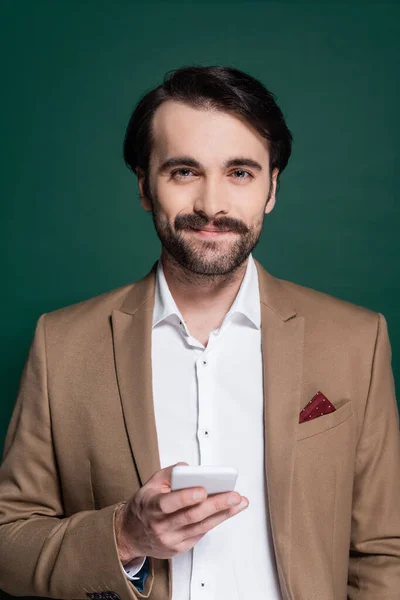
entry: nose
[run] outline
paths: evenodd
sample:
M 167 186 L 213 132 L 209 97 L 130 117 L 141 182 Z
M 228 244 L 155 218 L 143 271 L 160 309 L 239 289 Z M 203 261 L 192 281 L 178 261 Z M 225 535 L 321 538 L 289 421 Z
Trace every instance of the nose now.
M 208 178 L 203 180 L 201 187 L 197 191 L 197 195 L 194 202 L 193 208 L 194 212 L 207 216 L 208 220 L 220 215 L 227 214 L 229 210 L 229 199 L 226 189 L 224 190 L 221 182 L 216 178 Z

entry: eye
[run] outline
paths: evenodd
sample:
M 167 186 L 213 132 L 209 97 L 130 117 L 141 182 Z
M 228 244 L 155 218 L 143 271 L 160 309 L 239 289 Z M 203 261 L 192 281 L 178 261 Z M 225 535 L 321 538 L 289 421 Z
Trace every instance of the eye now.
M 249 172 L 245 170 L 241 169 L 237 169 L 232 173 L 234 173 L 239 176 L 234 177 L 236 178 L 235 179 L 243 180 L 249 178 L 253 178 L 253 175 Z
M 171 177 L 177 179 L 181 179 L 188 178 L 188 174 L 193 174 L 193 171 L 190 169 L 186 168 L 183 168 L 176 170 L 171 173 Z

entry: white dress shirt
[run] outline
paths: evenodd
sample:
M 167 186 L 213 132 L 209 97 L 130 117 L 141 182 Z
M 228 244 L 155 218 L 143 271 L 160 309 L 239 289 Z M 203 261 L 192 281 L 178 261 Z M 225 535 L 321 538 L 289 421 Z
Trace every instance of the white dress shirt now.
M 210 531 L 190 550 L 172 558 L 173 600 L 248 600 L 277 600 L 281 599 L 267 508 L 264 461 L 263 392 L 260 301 L 256 266 L 250 255 L 244 279 L 234 302 L 220 328 L 212 331 L 206 348 L 192 336 L 169 290 L 160 260 L 157 268 L 152 337 L 152 353 L 153 395 L 161 468 L 183 461 L 191 465 L 220 465 L 237 467 L 239 473 L 235 490 L 249 499 L 249 505 L 244 511 L 225 521 Z M 140 570 L 140 565 L 126 570 L 130 577 Z

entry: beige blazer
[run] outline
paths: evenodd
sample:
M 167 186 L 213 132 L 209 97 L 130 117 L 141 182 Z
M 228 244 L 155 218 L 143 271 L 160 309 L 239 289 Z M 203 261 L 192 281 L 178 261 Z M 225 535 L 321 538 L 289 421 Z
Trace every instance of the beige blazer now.
M 12 594 L 74 599 L 96 598 L 170 600 L 172 590 L 171 560 L 150 559 L 151 571 L 142 594 L 126 579 L 118 560 L 113 530 L 115 505 L 133 495 L 160 467 L 152 394 L 151 361 L 151 337 L 155 268 L 139 282 L 40 317 L 22 378 L 19 393 L 6 440 L 3 466 L 0 470 L 0 588 Z M 399 600 L 400 590 L 400 436 L 391 365 L 391 352 L 384 316 L 315 291 L 271 276 L 256 262 L 260 280 L 265 416 L 265 472 L 279 577 L 283 600 Z M 320 389 L 338 410 L 299 425 L 300 411 Z

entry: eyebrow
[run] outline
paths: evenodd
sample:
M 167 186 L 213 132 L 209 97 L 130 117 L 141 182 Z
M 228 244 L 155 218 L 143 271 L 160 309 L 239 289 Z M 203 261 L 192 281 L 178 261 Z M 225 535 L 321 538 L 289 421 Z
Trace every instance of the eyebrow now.
M 178 156 L 176 157 L 172 157 L 164 161 L 160 166 L 157 172 L 161 173 L 166 172 L 169 168 L 182 165 L 199 169 L 203 169 L 201 163 L 189 156 Z M 222 164 L 223 168 L 238 167 L 246 166 L 255 169 L 259 171 L 263 171 L 262 165 L 253 159 L 245 157 L 235 157 L 229 159 Z

